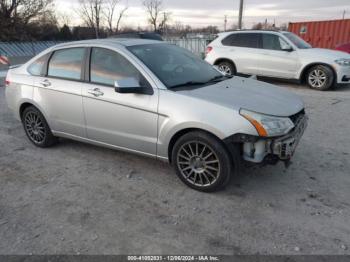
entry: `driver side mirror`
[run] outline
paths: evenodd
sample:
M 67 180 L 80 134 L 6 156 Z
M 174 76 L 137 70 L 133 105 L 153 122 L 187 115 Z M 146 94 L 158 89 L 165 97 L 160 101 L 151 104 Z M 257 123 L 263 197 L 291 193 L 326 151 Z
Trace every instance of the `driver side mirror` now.
M 283 48 L 282 51 L 288 52 L 292 52 L 295 50 L 290 46 Z
M 123 79 L 116 80 L 114 84 L 115 90 L 118 93 L 125 94 L 129 93 L 140 94 L 146 94 L 151 95 L 153 94 L 153 90 L 152 88 L 144 87 L 140 85 L 139 81 L 134 78 L 121 78 Z

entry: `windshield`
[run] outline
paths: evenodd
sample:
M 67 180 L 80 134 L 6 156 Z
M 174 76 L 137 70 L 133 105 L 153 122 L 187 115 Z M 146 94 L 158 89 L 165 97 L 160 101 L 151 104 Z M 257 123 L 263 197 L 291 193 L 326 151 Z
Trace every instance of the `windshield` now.
M 282 34 L 287 37 L 297 48 L 302 49 L 308 49 L 313 47 L 305 41 L 303 39 L 296 35 L 292 33 L 288 32 Z
M 168 88 L 190 85 L 198 85 L 207 83 L 215 79 L 225 78 L 222 74 L 215 69 L 209 64 L 185 49 L 169 44 L 148 44 L 144 45 L 139 45 L 126 47 L 130 51 L 144 63 L 163 83 Z

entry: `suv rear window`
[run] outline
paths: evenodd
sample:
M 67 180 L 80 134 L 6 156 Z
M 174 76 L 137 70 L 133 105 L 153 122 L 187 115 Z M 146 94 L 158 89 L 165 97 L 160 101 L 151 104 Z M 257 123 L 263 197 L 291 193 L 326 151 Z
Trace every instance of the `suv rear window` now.
M 260 34 L 256 33 L 235 33 L 228 36 L 224 39 L 222 40 L 222 44 L 226 46 L 233 46 L 251 48 L 259 48 L 260 38 Z
M 82 70 L 82 65 L 84 57 L 85 52 L 85 48 L 71 48 L 55 51 L 51 58 L 49 62 L 48 71 L 48 76 L 50 76 L 68 79 L 77 80 L 81 80 Z

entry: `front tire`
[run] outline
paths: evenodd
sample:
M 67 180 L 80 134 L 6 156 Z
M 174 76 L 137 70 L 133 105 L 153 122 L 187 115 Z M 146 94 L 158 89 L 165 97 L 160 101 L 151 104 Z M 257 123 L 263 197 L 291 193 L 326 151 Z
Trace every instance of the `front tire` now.
M 234 171 L 232 159 L 230 153 L 226 148 L 222 142 L 215 137 L 207 133 L 199 131 L 195 131 L 186 134 L 177 140 L 172 151 L 172 160 L 176 173 L 183 183 L 192 188 L 199 191 L 208 192 L 216 191 L 227 185 Z
M 310 88 L 317 90 L 324 91 L 330 89 L 334 83 L 335 77 L 333 72 L 332 69 L 327 66 L 321 65 L 316 65 L 311 68 L 307 73 L 306 79 L 308 84 Z
M 52 132 L 47 123 L 47 122 L 42 114 L 38 109 L 33 106 L 29 106 L 23 111 L 22 116 L 22 123 L 26 134 L 30 141 L 36 146 L 44 148 L 49 147 L 53 145 L 57 142 L 57 138 L 53 136 Z

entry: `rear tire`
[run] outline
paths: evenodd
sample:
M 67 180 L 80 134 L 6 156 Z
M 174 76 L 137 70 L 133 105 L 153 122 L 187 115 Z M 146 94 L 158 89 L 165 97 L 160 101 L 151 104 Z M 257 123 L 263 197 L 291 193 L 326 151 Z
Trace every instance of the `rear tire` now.
M 330 89 L 334 83 L 335 77 L 333 72 L 332 69 L 327 66 L 323 65 L 316 65 L 309 69 L 306 76 L 306 80 L 309 87 L 316 90 L 323 91 Z
M 41 112 L 37 108 L 33 106 L 29 106 L 23 111 L 22 116 L 22 123 L 26 134 L 29 139 L 34 145 L 42 148 L 49 147 L 57 143 L 58 139 L 52 134 L 50 127 L 49 127 L 45 118 Z
M 206 192 L 212 192 L 221 189 L 228 184 L 232 176 L 236 171 L 230 152 L 226 148 L 222 141 L 207 133 L 199 131 L 195 131 L 186 134 L 179 138 L 174 145 L 172 152 L 172 162 L 175 169 L 176 173 L 183 183 L 196 190 Z
M 223 61 L 219 63 L 218 62 L 217 66 L 219 70 L 220 71 L 225 74 L 228 75 L 236 75 L 236 69 L 235 67 L 231 62 L 227 61 Z

